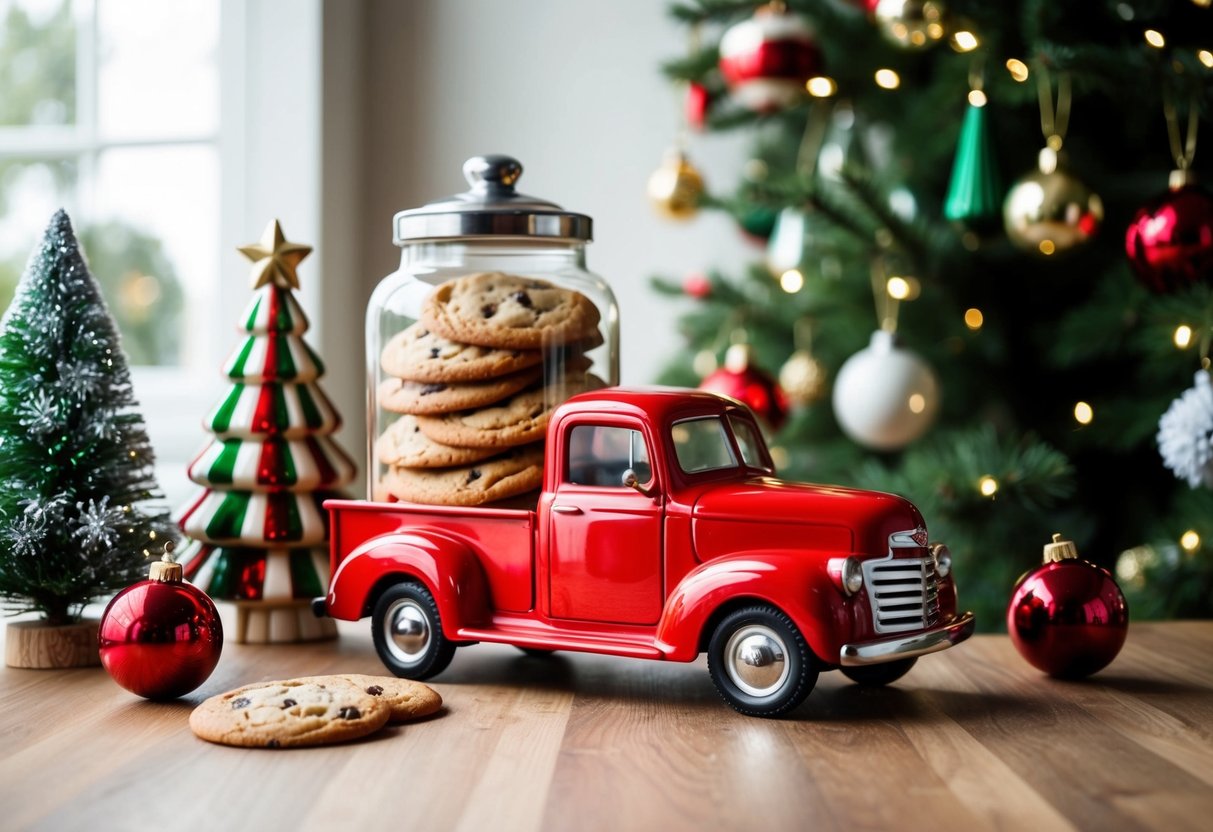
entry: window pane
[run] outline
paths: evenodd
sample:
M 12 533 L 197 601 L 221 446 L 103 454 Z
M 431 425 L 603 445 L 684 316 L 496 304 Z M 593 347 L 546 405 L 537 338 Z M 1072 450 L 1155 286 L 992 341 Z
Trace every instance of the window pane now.
M 763 446 L 763 441 L 756 428 L 749 422 L 744 419 L 729 415 L 729 421 L 738 444 L 744 463 L 750 467 L 768 469 L 768 462 L 764 459 Z
M 569 464 L 568 481 L 573 484 L 612 487 L 624 487 L 622 480 L 624 472 L 629 469 L 634 471 L 640 484 L 646 484 L 652 477 L 652 471 L 643 437 L 639 431 L 614 427 L 581 425 L 574 428 L 569 439 Z
M 7 309 L 15 287 L 35 246 L 40 242 L 47 223 L 59 207 L 66 206 L 71 210 L 74 203 L 78 171 L 74 160 L 26 160 L 0 159 L 0 311 Z
M 33 125 L 62 125 L 74 123 L 76 116 L 76 25 L 69 0 L 0 0 L 0 126 Z
M 202 370 L 214 331 L 227 332 L 226 325 L 213 320 L 216 303 L 219 169 L 216 149 L 210 145 L 111 149 L 99 155 L 95 182 L 91 189 L 98 233 L 85 243 L 96 247 L 87 249 L 98 279 L 111 289 L 110 303 L 124 336 L 124 346 L 134 364 L 179 364 Z
M 98 129 L 105 139 L 207 136 L 218 130 L 218 83 L 217 56 L 219 17 L 219 0 L 97 0 L 96 8 L 98 31 Z
M 686 473 L 694 473 L 729 467 L 736 467 L 737 463 L 723 425 L 718 417 L 709 417 L 678 422 L 672 426 L 671 435 L 679 464 Z

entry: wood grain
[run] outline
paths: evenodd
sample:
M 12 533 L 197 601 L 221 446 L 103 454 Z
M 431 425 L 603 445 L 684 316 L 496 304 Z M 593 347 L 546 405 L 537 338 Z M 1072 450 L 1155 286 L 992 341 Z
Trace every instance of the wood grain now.
M 200 742 L 187 730 L 188 711 L 205 697 L 251 681 L 334 672 L 382 674 L 366 625 L 342 625 L 339 641 L 285 646 L 227 644 L 217 671 L 200 690 L 175 703 L 147 703 L 119 688 L 100 670 L 0 670 L 0 829 L 257 829 L 583 830 L 1024 829 L 1205 829 L 1213 808 L 1213 622 L 1134 623 L 1120 658 L 1086 682 L 1062 682 L 1042 676 L 1020 659 L 1005 636 L 980 636 L 950 651 L 922 659 L 910 674 L 888 689 L 861 689 L 831 672 L 790 719 L 771 721 L 738 716 L 717 699 L 702 661 L 687 665 L 567 653 L 539 659 L 499 645 L 464 648 L 434 684 L 447 701 L 443 713 L 346 746 L 285 751 L 231 749 Z

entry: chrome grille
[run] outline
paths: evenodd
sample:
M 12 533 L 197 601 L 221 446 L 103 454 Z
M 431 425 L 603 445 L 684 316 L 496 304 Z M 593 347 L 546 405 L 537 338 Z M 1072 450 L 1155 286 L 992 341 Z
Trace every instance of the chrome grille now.
M 872 609 L 874 629 L 878 633 L 900 632 L 927 628 L 937 623 L 939 612 L 937 577 L 933 558 L 895 558 L 891 554 L 884 559 L 863 561 L 862 566 L 868 595 Z

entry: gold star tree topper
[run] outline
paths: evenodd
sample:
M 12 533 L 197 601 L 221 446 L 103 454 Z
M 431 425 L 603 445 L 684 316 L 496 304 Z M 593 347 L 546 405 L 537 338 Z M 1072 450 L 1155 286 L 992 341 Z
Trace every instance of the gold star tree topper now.
M 299 264 L 312 250 L 311 246 L 286 241 L 278 219 L 273 219 L 266 227 L 258 243 L 239 247 L 239 251 L 253 262 L 251 273 L 252 288 L 256 289 L 271 283 L 285 289 L 299 289 L 299 284 L 296 269 Z

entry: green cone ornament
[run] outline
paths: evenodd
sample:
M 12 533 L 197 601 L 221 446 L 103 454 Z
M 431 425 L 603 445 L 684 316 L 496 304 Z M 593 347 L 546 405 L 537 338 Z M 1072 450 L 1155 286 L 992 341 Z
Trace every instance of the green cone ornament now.
M 957 149 L 944 207 L 944 217 L 975 232 L 996 228 L 1001 214 L 1004 191 L 994 152 L 993 138 L 984 100 L 981 105 L 969 104 L 960 132 Z

